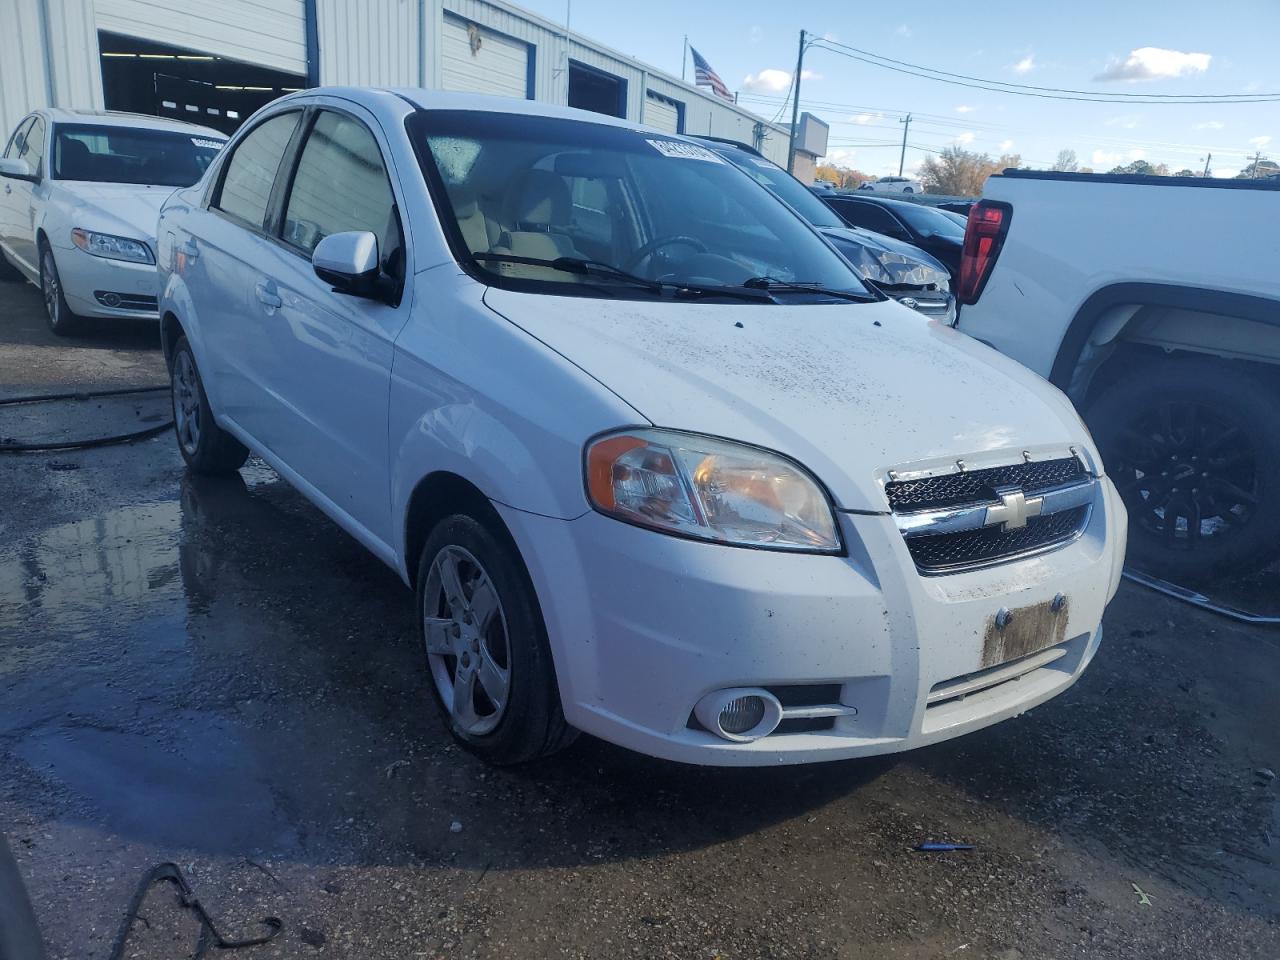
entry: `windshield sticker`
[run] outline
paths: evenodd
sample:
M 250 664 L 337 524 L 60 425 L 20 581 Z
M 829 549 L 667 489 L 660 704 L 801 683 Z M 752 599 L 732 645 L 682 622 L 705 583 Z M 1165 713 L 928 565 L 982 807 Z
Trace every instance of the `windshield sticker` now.
M 198 138 L 194 137 L 190 139 L 195 147 L 218 150 L 223 146 L 224 142 L 215 140 Z
M 673 158 L 701 160 L 717 163 L 725 163 L 723 159 L 713 152 L 698 145 L 675 141 L 651 139 L 647 139 L 648 143 L 665 156 Z
M 772 170 L 775 165 L 766 159 L 754 157 L 748 157 L 747 160 L 751 163 L 760 168 L 768 170 Z

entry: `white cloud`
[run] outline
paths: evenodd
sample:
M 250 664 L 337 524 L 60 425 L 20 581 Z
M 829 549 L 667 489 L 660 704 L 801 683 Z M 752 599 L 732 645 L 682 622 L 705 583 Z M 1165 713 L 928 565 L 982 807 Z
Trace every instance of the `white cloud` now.
M 828 31 L 828 32 L 823 33 L 821 39 L 833 42 L 839 42 L 839 36 L 832 32 Z
M 1220 121 L 1207 121 L 1195 125 L 1193 129 L 1202 130 L 1219 130 L 1224 128 L 1225 124 Z
M 866 112 L 854 115 L 849 117 L 849 122 L 860 125 L 865 125 L 870 124 L 874 121 L 884 119 L 884 115 L 878 112 L 874 113 Z
M 834 164 L 838 166 L 853 166 L 857 154 L 856 150 L 849 148 L 831 148 L 823 159 L 825 162 Z
M 1139 148 L 1129 150 L 1127 155 L 1129 160 L 1134 161 L 1144 159 L 1146 156 L 1146 151 Z
M 967 114 L 975 111 L 979 108 L 971 105 L 960 105 L 954 108 L 956 113 Z
M 955 139 L 956 144 L 966 145 L 972 143 L 975 138 L 975 134 L 971 131 L 965 131 L 957 136 Z
M 913 32 L 907 24 L 903 23 L 898 26 L 894 31 L 896 35 L 906 38 L 909 38 L 913 36 Z
M 1248 142 L 1255 147 L 1260 149 L 1268 145 L 1272 140 L 1271 136 L 1264 135 L 1255 137 L 1249 139 Z
M 1027 55 L 1012 65 L 1009 69 L 1018 74 L 1026 74 L 1032 71 L 1036 67 L 1034 55 Z
M 801 73 L 801 80 L 822 80 L 823 75 L 815 71 L 805 69 Z
M 1119 153 L 1108 152 L 1100 149 L 1093 151 L 1091 158 L 1093 167 L 1108 167 L 1120 164 L 1125 159 L 1123 155 Z
M 755 74 L 749 74 L 742 80 L 742 88 L 749 91 L 779 93 L 784 92 L 791 86 L 791 75 L 788 71 L 772 68 L 766 68 Z
M 1109 126 L 1120 127 L 1124 129 L 1133 129 L 1138 127 L 1142 119 L 1142 115 L 1138 114 L 1126 114 L 1112 117 L 1106 120 L 1105 125 Z
M 1000 143 L 999 148 L 1002 153 L 1006 153 L 1012 149 L 1014 145 L 1014 141 L 1011 139 L 1006 139 Z
M 749 41 L 753 44 L 759 43 L 763 36 L 763 28 L 759 25 L 752 25 L 749 30 Z
M 1154 47 L 1144 47 L 1133 50 L 1126 58 L 1114 60 L 1094 79 L 1104 81 L 1122 81 L 1132 82 L 1173 78 L 1191 74 L 1202 73 L 1208 69 L 1212 58 L 1210 54 L 1179 51 Z
M 1211 168 L 1211 176 L 1215 178 L 1232 179 L 1236 177 L 1241 171 L 1240 169 L 1218 168 Z

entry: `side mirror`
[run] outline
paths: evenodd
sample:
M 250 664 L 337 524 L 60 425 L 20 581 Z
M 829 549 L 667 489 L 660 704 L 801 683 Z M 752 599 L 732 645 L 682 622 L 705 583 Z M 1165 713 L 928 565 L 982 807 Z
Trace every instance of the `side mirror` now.
M 2 158 L 0 162 L 0 177 L 36 183 L 40 179 L 32 169 L 30 165 L 26 160 L 17 158 Z
M 375 234 L 365 231 L 354 231 L 333 234 L 323 238 L 315 247 L 312 256 L 313 269 L 319 278 L 332 285 L 336 292 L 362 297 L 375 298 L 381 297 L 383 293 L 380 277 L 378 243 Z

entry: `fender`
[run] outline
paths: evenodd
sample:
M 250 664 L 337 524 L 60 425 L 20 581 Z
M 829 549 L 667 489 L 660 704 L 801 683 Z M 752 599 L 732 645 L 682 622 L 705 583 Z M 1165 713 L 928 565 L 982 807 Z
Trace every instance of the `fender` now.
M 1050 382 L 1066 391 L 1090 335 L 1096 324 L 1109 309 L 1126 304 L 1178 308 L 1227 315 L 1280 327 L 1280 301 L 1269 298 L 1205 288 L 1142 282 L 1118 283 L 1099 289 L 1089 296 L 1077 311 L 1064 336 L 1050 373 Z

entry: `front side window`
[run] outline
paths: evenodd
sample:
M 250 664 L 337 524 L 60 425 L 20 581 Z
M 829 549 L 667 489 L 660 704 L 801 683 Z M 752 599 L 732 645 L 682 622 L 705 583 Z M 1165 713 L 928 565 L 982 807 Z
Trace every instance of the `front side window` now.
M 28 118 L 23 120 L 15 130 L 8 143 L 4 155 L 5 158 L 17 158 L 20 152 L 25 146 L 27 132 L 34 121 L 34 118 Z
M 57 124 L 54 128 L 53 161 L 53 178 L 64 180 L 183 187 L 191 186 L 201 178 L 221 148 L 224 140 L 206 135 L 164 130 L 88 124 Z
M 855 201 L 844 201 L 836 200 L 837 209 L 847 220 L 860 227 L 898 239 L 908 239 L 908 234 L 891 214 L 874 204 Z
M 218 197 L 213 206 L 243 221 L 258 230 L 264 226 L 272 188 L 280 165 L 301 115 L 300 111 L 292 111 L 271 118 L 254 127 L 236 146 L 227 163 Z
M 469 111 L 421 111 L 409 123 L 442 220 L 463 262 L 484 281 L 536 292 L 615 297 L 663 295 L 668 286 L 732 291 L 744 298 L 751 290 L 793 284 L 866 296 L 861 279 L 799 216 L 731 163 L 707 148 L 668 135 L 561 118 Z
M 283 240 L 310 254 L 321 239 L 332 234 L 351 231 L 373 232 L 378 238 L 380 254 L 386 255 L 398 246 L 398 228 L 394 212 L 394 199 L 378 145 L 370 131 L 356 119 L 325 110 L 316 119 L 301 153 L 286 210 L 283 233 Z
M 903 204 L 897 211 L 897 215 L 907 221 L 922 237 L 939 236 L 955 240 L 963 240 L 965 229 L 962 223 L 955 221 L 945 212 L 928 207 L 911 204 Z
M 25 159 L 35 174 L 42 176 L 44 172 L 42 164 L 44 152 L 45 124 L 43 118 L 36 116 L 25 136 L 23 144 L 17 155 L 21 159 Z
M 842 227 L 845 225 L 834 212 L 807 188 L 782 168 L 768 160 L 742 150 L 730 148 L 723 154 L 753 179 L 760 183 L 794 208 L 813 225 L 821 227 Z

